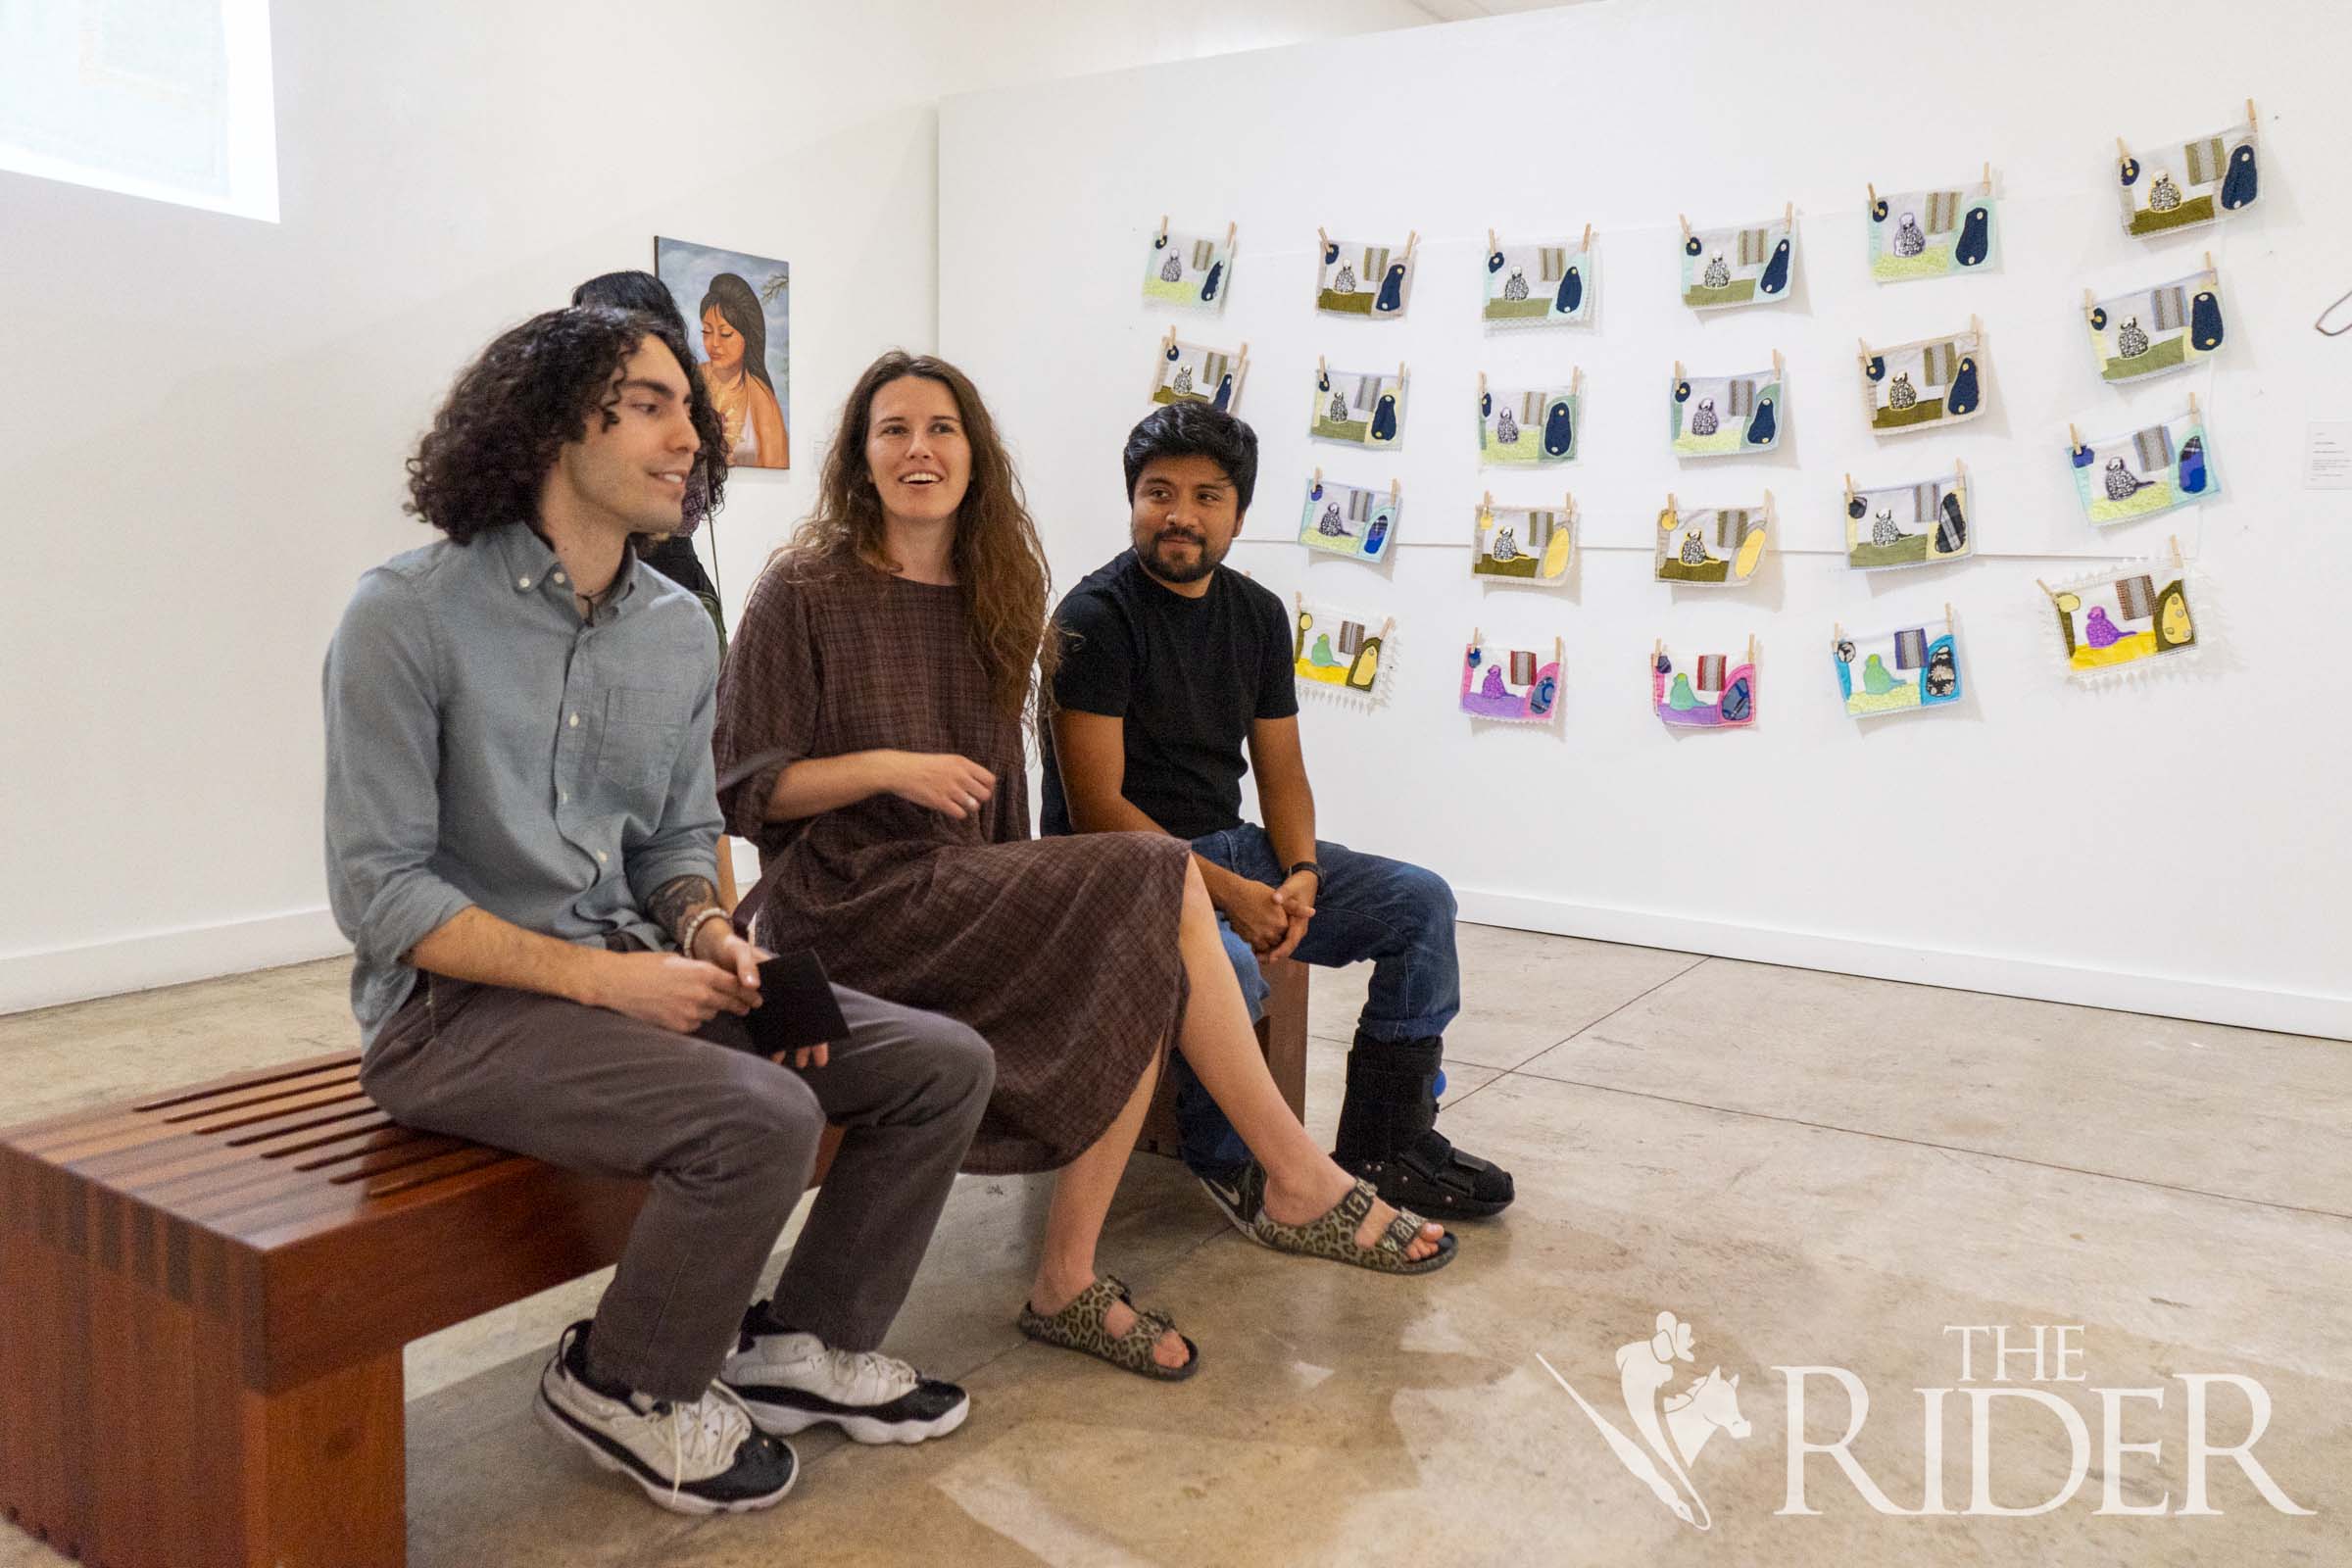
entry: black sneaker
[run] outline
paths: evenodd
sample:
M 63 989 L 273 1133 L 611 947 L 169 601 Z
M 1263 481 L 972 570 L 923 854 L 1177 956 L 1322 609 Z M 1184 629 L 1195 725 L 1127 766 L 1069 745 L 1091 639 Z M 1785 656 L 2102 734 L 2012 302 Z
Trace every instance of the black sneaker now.
M 815 1334 L 775 1331 L 761 1302 L 747 1312 L 736 1350 L 723 1365 L 719 1381 L 741 1401 L 760 1431 L 780 1438 L 828 1421 L 859 1444 L 914 1444 L 955 1431 L 969 1414 L 969 1396 L 956 1385 L 921 1376 L 909 1363 L 872 1351 L 848 1351 L 828 1348 Z
M 558 1435 L 577 1445 L 601 1466 L 630 1478 L 659 1505 L 690 1515 L 749 1511 L 769 1507 L 789 1494 L 797 1478 L 797 1459 L 790 1446 L 760 1431 L 740 1399 L 715 1382 L 694 1402 L 656 1400 L 635 1393 L 601 1388 L 588 1381 L 583 1351 L 589 1324 L 585 1319 L 566 1330 L 541 1377 L 535 1406 L 543 1422 Z
M 1262 1205 L 1266 1180 L 1262 1167 L 1252 1158 L 1227 1172 L 1211 1175 L 1196 1174 L 1203 1189 L 1234 1227 L 1253 1241 L 1258 1240 L 1254 1224 Z

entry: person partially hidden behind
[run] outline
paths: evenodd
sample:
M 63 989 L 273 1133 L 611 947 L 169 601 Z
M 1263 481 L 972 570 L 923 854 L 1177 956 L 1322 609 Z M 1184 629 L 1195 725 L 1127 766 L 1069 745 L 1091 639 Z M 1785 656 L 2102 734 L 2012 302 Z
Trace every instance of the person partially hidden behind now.
M 1190 841 L 1252 1015 L 1263 1013 L 1262 960 L 1287 957 L 1333 967 L 1370 959 L 1375 966 L 1350 1052 L 1334 1159 L 1375 1186 L 1382 1200 L 1440 1218 L 1491 1217 L 1513 1201 L 1513 1180 L 1495 1165 L 1455 1149 L 1435 1127 L 1444 1032 L 1460 1008 L 1454 899 L 1443 877 L 1423 868 L 1320 840 L 1297 721 L 1291 616 L 1276 594 L 1221 564 L 1244 521 L 1257 471 L 1256 436 L 1245 422 L 1202 405 L 1182 402 L 1155 411 L 1132 430 L 1124 451 L 1133 547 L 1077 583 L 1055 612 L 1064 638 L 1045 757 L 1042 816 L 1045 833 L 1154 830 Z M 1184 1159 L 1229 1215 L 1246 1222 L 1249 1153 L 1180 1058 L 1173 1060 Z M 1264 827 L 1241 818 L 1241 778 L 1253 762 Z
M 637 543 L 673 528 L 699 451 L 713 504 L 725 481 L 720 424 L 674 323 L 594 306 L 546 313 L 503 334 L 462 374 L 410 464 L 410 511 L 446 535 L 363 576 L 324 662 L 326 855 L 332 909 L 356 949 L 352 1001 L 365 1039 L 362 1085 L 399 1122 L 510 1150 L 572 1170 L 649 1179 L 649 1193 L 593 1320 L 567 1328 L 539 1381 L 536 1408 L 548 1426 L 670 1508 L 701 1513 L 760 1508 L 783 1497 L 797 1471 L 785 1435 L 827 1420 L 861 1442 L 913 1442 L 953 1430 L 969 1412 L 964 1392 L 875 1351 L 908 1288 L 994 1083 L 993 1054 L 968 1026 L 836 987 L 848 1036 L 772 1060 L 754 1048 L 745 1017 L 760 1001 L 760 950 L 736 935 L 711 889 L 720 823 L 711 748 L 717 667 L 716 638 L 694 599 L 642 564 Z M 836 1160 L 773 1294 L 747 1308 L 769 1251 L 807 1183 L 828 1119 L 847 1128 Z

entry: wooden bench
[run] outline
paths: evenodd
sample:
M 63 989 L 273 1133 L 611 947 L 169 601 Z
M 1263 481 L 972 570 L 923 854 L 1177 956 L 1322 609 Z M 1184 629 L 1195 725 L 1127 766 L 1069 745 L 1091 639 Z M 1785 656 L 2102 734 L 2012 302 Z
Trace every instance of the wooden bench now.
M 340 1053 L 0 1133 L 0 1508 L 9 1519 L 64 1552 L 104 1568 L 396 1568 L 405 1562 L 405 1422 L 402 1348 L 410 1341 L 614 1262 L 643 1199 L 642 1183 L 569 1174 L 529 1158 L 391 1123 L 358 1085 L 358 1055 Z M 1283 963 L 1260 1040 L 1287 1100 L 1303 1108 L 1304 968 Z M 1142 1148 L 1174 1152 L 1171 1096 L 1164 1078 Z

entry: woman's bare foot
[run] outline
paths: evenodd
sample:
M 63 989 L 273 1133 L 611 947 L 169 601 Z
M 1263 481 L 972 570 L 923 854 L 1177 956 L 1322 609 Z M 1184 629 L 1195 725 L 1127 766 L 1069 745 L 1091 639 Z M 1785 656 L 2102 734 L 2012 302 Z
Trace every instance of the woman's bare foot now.
M 1092 1272 L 1074 1280 L 1052 1278 L 1042 1271 L 1033 1283 L 1029 1298 L 1031 1309 L 1048 1318 L 1063 1309 L 1094 1282 Z M 1181 1334 L 1172 1329 L 1158 1337 L 1153 1346 L 1153 1360 L 1157 1365 L 1172 1370 L 1184 1367 L 1192 1353 Z M 1136 1326 L 1137 1314 L 1123 1301 L 1113 1301 L 1104 1315 L 1104 1330 L 1113 1338 L 1122 1337 Z
M 1276 1183 L 1269 1172 L 1264 1199 L 1265 1213 L 1280 1224 L 1304 1225 L 1324 1215 L 1351 1190 L 1356 1180 L 1335 1163 L 1324 1162 L 1328 1175 L 1310 1191 L 1292 1190 Z M 1354 1237 L 1357 1246 L 1368 1249 L 1376 1247 L 1399 1210 L 1376 1200 Z M 1417 1238 L 1405 1249 L 1406 1257 L 1417 1262 L 1436 1253 L 1446 1231 L 1437 1223 L 1424 1223 Z

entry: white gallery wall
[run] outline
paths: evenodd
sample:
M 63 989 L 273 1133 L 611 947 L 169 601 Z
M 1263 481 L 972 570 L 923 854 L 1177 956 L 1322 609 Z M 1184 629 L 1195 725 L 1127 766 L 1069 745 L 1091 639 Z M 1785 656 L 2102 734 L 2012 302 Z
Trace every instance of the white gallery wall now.
M 2337 679 L 2352 589 L 2352 492 L 2303 489 L 2305 421 L 2352 418 L 2352 339 L 2323 340 L 2310 323 L 2352 280 L 2351 137 L 2340 104 L 2352 21 L 2320 0 L 2270 0 L 2234 11 L 2158 0 L 2120 13 L 2013 0 L 1934 9 L 1838 0 L 1791 8 L 1606 4 L 970 95 L 942 107 L 939 340 L 978 380 L 1012 438 L 1062 587 L 1123 545 L 1120 439 L 1144 412 L 1161 333 L 1250 353 L 1240 408 L 1263 439 L 1258 500 L 1232 562 L 1269 586 L 1396 619 L 1389 702 L 1368 715 L 1309 697 L 1304 726 L 1325 835 L 1424 861 L 1452 878 L 1469 919 L 2295 1031 L 2352 1037 L 2352 816 Z M 2188 668 L 2109 691 L 2069 684 L 2037 579 L 2167 550 L 2174 535 L 2192 564 L 2203 649 Z M 2162 144 L 2238 122 L 2251 95 L 2262 118 L 2261 205 L 2227 223 L 2152 243 L 2124 237 L 2108 173 L 2117 135 Z M 2197 392 L 2223 491 L 2211 504 L 2096 533 L 2082 520 L 2066 457 L 2067 424 L 2107 436 L 2178 411 Z M 2219 266 L 2230 338 L 2209 368 L 2124 391 L 2097 379 L 2080 301 L 2193 271 L 2209 248 Z M 1879 286 L 1865 272 L 1865 181 L 1885 191 L 1967 183 L 1990 161 L 2001 199 L 2001 265 L 1993 274 Z M 1963 329 L 1975 315 L 1988 332 L 1989 413 L 1951 430 L 1874 440 L 1864 426 L 1854 349 Z M 1866 485 L 1923 478 L 1966 461 L 1979 557 L 1867 577 L 1843 565 L 1841 475 Z M 1839 708 L 1831 632 L 1936 622 L 1953 606 L 1970 698 L 1956 710 L 1854 722 Z M 1589 220 L 1598 234 L 1598 326 L 1488 337 L 1478 325 L 1487 229 L 1520 242 L 1576 235 Z M 1783 443 L 1767 460 L 1678 464 L 1665 447 L 1670 367 L 1736 373 L 1780 350 L 1789 366 Z M 1699 318 L 1677 299 L 1678 213 L 1701 228 L 1763 220 L 1794 202 L 1802 234 L 1788 302 Z M 1650 580 L 1652 521 L 1670 490 L 1687 506 L 1748 500 L 1769 486 L 1780 524 L 1762 575 L 1745 589 L 1670 588 Z M 1575 463 L 1538 473 L 1480 470 L 1472 433 L 1477 376 L 1530 386 L 1582 368 L 1586 416 Z M 1581 511 L 1582 554 L 1565 591 L 1479 585 L 1467 573 L 1474 505 L 1553 503 L 1567 487 Z M 1549 731 L 1475 723 L 1455 710 L 1460 652 L 1474 625 L 1519 648 L 1566 644 L 1563 719 Z M 1647 658 L 1661 636 L 1681 666 L 1758 639 L 1758 723 L 1746 732 L 1668 732 L 1650 713 Z M 1351 241 L 1421 239 L 1422 267 L 1403 321 L 1342 320 L 1313 313 L 1317 225 Z M 1292 541 L 1307 473 L 1403 488 L 1399 545 L 1388 569 L 1310 554 Z M 1402 450 L 1377 455 L 1309 442 L 1304 431 L 1317 355 L 1348 371 L 1411 366 Z M 1146 308 L 1139 287 L 1149 236 L 1162 215 L 1195 233 L 1238 221 L 1240 250 L 1221 318 Z
M 1413 4 L 1213 1 L 1179 14 L 1126 0 L 1068 16 L 1041 0 L 976 8 L 914 0 L 857 6 L 563 3 L 327 3 L 272 7 L 281 221 L 273 225 L 0 172 L 0 299 L 11 398 L 0 423 L 0 520 L 9 535 L 0 662 L 0 1011 L 314 956 L 342 948 L 324 908 L 319 807 L 318 662 L 355 579 L 368 565 L 430 537 L 401 512 L 404 459 L 459 367 L 491 336 L 601 270 L 650 266 L 655 233 L 783 258 L 792 268 L 793 471 L 738 473 L 717 528 L 729 608 L 808 503 L 824 432 L 855 373 L 880 349 L 936 342 L 935 105 L 942 92 L 1427 19 Z

